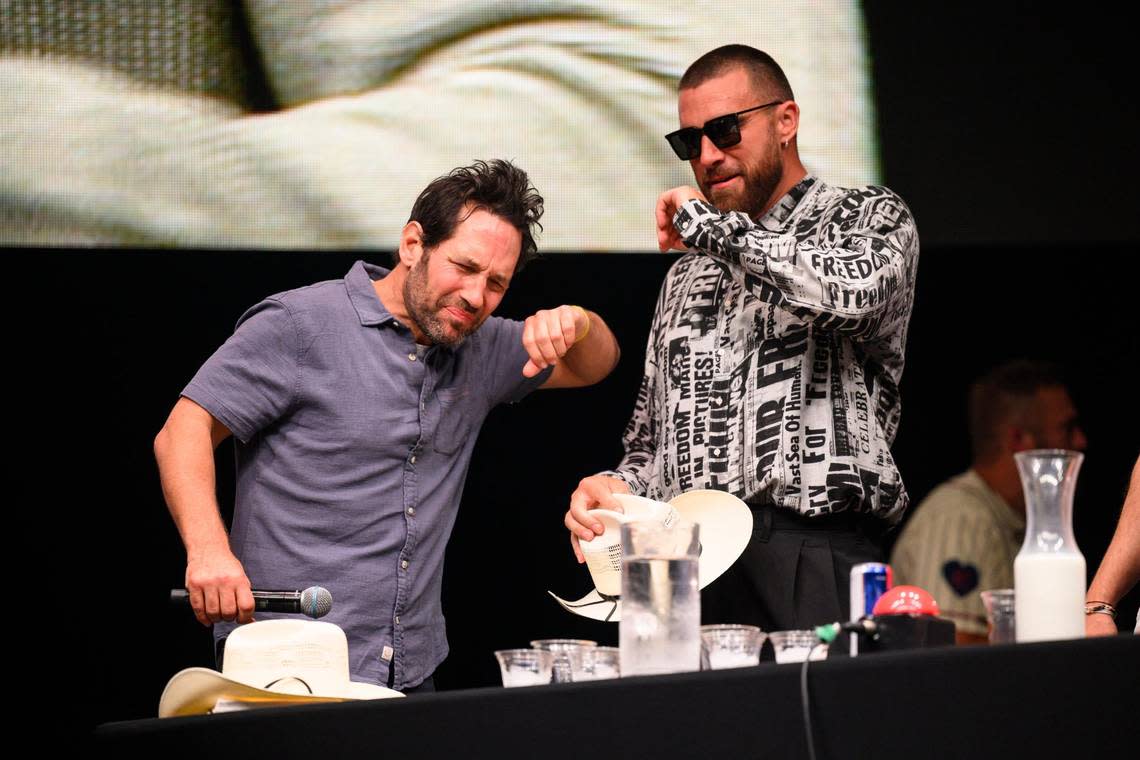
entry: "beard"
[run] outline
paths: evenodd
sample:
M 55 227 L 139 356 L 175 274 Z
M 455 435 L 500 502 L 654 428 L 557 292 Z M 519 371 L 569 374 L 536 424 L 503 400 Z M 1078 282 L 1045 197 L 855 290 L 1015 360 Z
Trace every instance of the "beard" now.
M 428 254 L 426 252 L 411 270 L 404 284 L 403 291 L 404 304 L 409 316 L 421 333 L 433 343 L 452 348 L 456 348 L 481 325 L 481 321 L 473 321 L 468 325 L 457 327 L 440 317 L 439 312 L 450 306 L 474 314 L 476 310 L 472 309 L 466 301 L 460 297 L 434 299 L 428 286 L 427 267 Z
M 772 150 L 755 165 L 750 167 L 742 165 L 739 171 L 725 170 L 722 164 L 716 172 L 706 176 L 699 184 L 706 197 L 722 212 L 738 211 L 755 218 L 765 209 L 783 178 L 783 164 L 780 157 L 778 143 L 772 141 Z M 735 175 L 742 179 L 743 189 L 712 189 L 712 185 L 717 181 Z

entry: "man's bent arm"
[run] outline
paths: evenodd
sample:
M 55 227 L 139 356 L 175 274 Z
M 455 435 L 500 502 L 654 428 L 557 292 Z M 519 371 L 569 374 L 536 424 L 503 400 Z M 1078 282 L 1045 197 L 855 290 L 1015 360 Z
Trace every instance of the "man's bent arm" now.
M 184 397 L 177 402 L 164 426 L 155 439 L 154 449 L 165 499 L 183 542 L 187 555 L 186 585 L 196 617 L 205 625 L 222 620 L 251 621 L 254 604 L 249 581 L 240 563 L 234 555 L 218 508 L 215 486 L 214 449 L 231 434 L 226 427 L 198 404 Z
M 723 213 L 698 198 L 682 203 L 672 220 L 684 244 L 730 266 L 730 270 L 752 294 L 826 330 L 842 333 L 858 339 L 873 340 L 908 320 L 918 256 L 918 238 L 912 216 L 901 199 L 882 188 L 882 197 L 874 198 L 892 214 L 879 213 L 875 226 L 855 230 L 832 246 L 812 246 L 800 243 L 793 235 L 766 231 L 741 212 Z

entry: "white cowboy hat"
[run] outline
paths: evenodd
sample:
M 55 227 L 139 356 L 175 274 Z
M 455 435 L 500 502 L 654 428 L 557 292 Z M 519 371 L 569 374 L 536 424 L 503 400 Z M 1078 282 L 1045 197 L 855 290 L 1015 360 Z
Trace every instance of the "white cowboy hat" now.
M 350 681 L 347 639 L 342 629 L 331 623 L 306 620 L 273 619 L 239 626 L 227 637 L 222 672 L 198 667 L 182 670 L 168 682 L 160 699 L 159 718 L 203 714 L 213 711 L 220 700 L 249 707 L 401 697 L 400 692 L 372 684 Z
M 613 494 L 625 512 L 602 509 L 590 510 L 605 527 L 604 533 L 590 541 L 579 542 L 596 588 L 578 600 L 571 603 L 548 591 L 565 609 L 578 615 L 601 621 L 620 622 L 621 557 L 620 524 L 636 520 L 657 520 L 666 526 L 679 519 L 699 524 L 700 550 L 698 565 L 698 586 L 703 589 L 728 569 L 742 553 L 750 540 L 752 531 L 752 512 L 742 500 L 726 492 L 714 490 L 693 490 L 681 494 L 666 503 L 626 494 Z

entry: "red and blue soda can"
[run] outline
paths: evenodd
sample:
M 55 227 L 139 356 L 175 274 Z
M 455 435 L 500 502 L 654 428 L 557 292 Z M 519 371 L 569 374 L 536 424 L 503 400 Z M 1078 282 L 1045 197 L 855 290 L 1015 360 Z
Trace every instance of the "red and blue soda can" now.
M 882 595 L 893 586 L 893 575 L 890 565 L 883 563 L 870 562 L 858 564 L 852 567 L 850 575 L 850 620 L 855 621 L 865 616 L 870 616 L 875 604 Z
M 890 565 L 883 563 L 870 562 L 858 564 L 852 567 L 850 574 L 850 621 L 856 621 L 863 617 L 872 615 L 873 608 L 880 597 L 893 586 L 893 575 Z M 859 640 L 857 636 L 851 635 L 849 644 L 850 656 L 857 656 Z

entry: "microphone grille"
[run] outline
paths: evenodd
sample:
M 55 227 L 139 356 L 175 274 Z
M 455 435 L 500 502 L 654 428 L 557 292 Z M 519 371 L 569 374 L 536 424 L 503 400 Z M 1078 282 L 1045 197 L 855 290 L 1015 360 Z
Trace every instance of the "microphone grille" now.
M 329 591 L 323 587 L 313 586 L 303 590 L 301 596 L 301 612 L 312 618 L 320 618 L 326 615 L 332 608 L 332 597 Z

